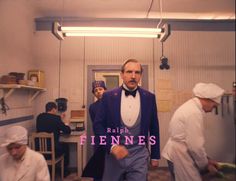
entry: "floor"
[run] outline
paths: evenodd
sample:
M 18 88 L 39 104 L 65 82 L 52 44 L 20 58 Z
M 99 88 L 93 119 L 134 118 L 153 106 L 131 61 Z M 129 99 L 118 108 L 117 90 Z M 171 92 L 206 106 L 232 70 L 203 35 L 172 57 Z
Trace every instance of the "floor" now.
M 154 169 L 149 169 L 148 176 L 148 181 L 170 181 L 170 174 L 168 170 L 168 168 L 158 168 Z
M 167 168 L 160 168 L 156 169 L 149 169 L 148 176 L 148 181 L 170 181 L 170 176 L 168 171 Z M 63 181 L 92 181 L 91 179 L 87 178 L 85 178 L 79 179 L 77 175 L 76 177 L 76 173 L 73 173 L 71 174 L 64 179 Z M 59 178 L 57 178 L 56 181 L 61 181 L 61 179 Z
M 169 172 L 167 168 L 159 168 L 155 169 L 149 169 L 148 176 L 148 181 L 170 181 L 170 176 Z M 230 173 L 226 173 L 224 178 L 216 177 L 214 177 L 210 175 L 206 175 L 203 177 L 203 181 L 235 181 L 236 179 L 236 173 L 232 173 L 232 172 Z M 63 181 L 93 181 L 92 179 L 88 178 L 80 178 L 75 174 L 77 173 L 73 173 L 71 174 L 65 178 L 64 179 Z M 56 181 L 61 181 L 58 174 L 58 176 L 56 179 Z

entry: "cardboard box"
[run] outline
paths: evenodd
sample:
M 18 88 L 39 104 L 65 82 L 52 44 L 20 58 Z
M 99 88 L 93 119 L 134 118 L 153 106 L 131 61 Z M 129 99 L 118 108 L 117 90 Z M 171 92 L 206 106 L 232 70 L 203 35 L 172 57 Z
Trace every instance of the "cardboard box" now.
M 71 110 L 71 117 L 70 121 L 73 122 L 84 122 L 85 116 L 85 110 L 81 109 L 83 110 Z
M 45 87 L 45 78 L 44 71 L 38 70 L 29 70 L 28 73 L 28 80 L 34 81 L 35 82 L 35 86 L 43 88 Z

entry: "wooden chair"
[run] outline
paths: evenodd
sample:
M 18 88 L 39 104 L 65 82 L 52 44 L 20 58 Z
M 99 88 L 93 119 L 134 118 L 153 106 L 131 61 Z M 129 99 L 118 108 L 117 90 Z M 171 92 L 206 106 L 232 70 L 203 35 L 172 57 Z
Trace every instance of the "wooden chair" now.
M 64 175 L 64 155 L 62 155 L 58 157 L 56 157 L 55 152 L 55 148 L 54 137 L 53 133 L 39 132 L 37 133 L 32 133 L 31 139 L 32 149 L 43 154 L 46 158 L 46 160 L 48 165 L 51 165 L 52 169 L 52 181 L 55 181 L 55 177 L 56 165 L 58 162 L 61 162 L 61 178 L 63 181 Z

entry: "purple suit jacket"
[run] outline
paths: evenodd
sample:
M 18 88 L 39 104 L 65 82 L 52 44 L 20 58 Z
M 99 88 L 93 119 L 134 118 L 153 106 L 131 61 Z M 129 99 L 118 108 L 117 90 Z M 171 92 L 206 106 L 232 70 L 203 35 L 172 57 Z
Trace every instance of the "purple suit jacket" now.
M 93 126 L 96 137 L 97 136 L 105 135 L 108 138 L 106 139 L 107 145 L 106 143 L 107 152 L 110 153 L 111 143 L 111 135 L 116 136 L 120 133 L 107 133 L 107 128 L 116 129 L 121 127 L 121 116 L 120 112 L 121 102 L 121 96 L 122 88 L 120 87 L 109 91 L 105 92 L 102 97 L 100 105 L 95 118 Z M 160 147 L 159 126 L 157 114 L 157 108 L 156 104 L 155 95 L 139 87 L 138 90 L 140 94 L 141 108 L 141 135 L 145 137 L 145 142 L 148 147 L 148 136 L 156 136 L 156 144 L 151 145 L 151 159 L 160 159 Z

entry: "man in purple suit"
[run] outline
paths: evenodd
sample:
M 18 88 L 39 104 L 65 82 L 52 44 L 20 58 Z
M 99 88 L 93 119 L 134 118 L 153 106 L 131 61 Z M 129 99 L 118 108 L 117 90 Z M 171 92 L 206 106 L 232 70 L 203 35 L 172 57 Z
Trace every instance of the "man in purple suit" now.
M 121 69 L 121 77 L 123 80 L 123 85 L 120 87 L 104 93 L 100 106 L 95 118 L 94 125 L 94 130 L 100 145 L 106 145 L 106 150 L 107 152 L 105 162 L 105 168 L 103 176 L 103 181 L 120 181 L 124 180 L 129 181 L 133 181 L 137 180 L 142 181 L 147 181 L 148 163 L 149 153 L 148 149 L 150 144 L 151 149 L 150 153 L 151 161 L 151 166 L 158 167 L 158 159 L 160 159 L 160 147 L 159 128 L 155 95 L 139 87 L 138 84 L 140 82 L 143 70 L 141 65 L 136 59 L 128 59 L 123 65 Z

